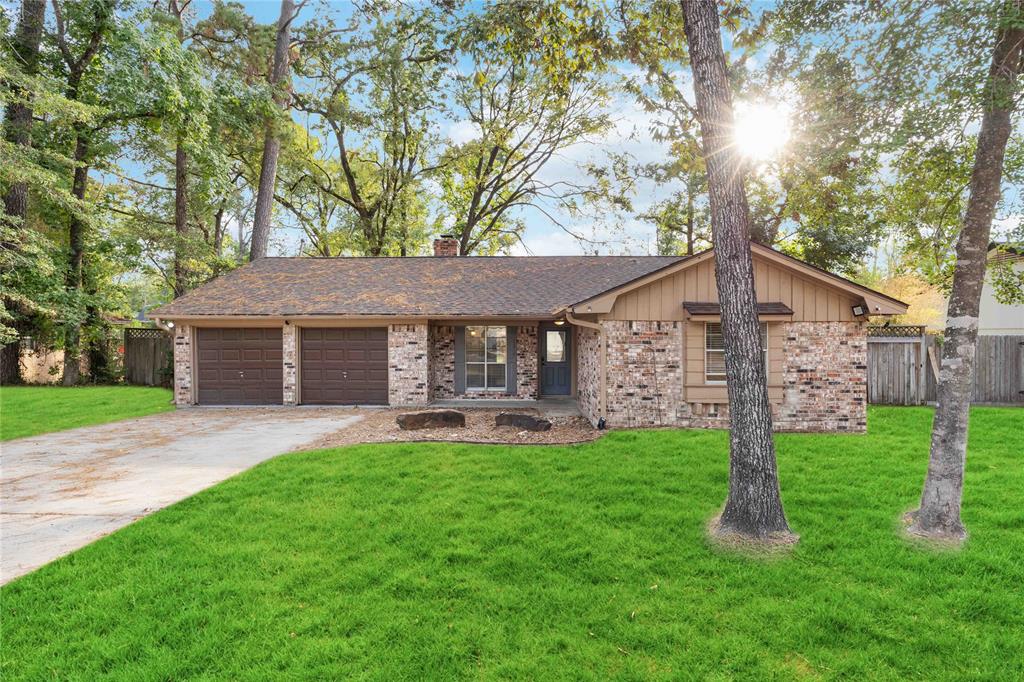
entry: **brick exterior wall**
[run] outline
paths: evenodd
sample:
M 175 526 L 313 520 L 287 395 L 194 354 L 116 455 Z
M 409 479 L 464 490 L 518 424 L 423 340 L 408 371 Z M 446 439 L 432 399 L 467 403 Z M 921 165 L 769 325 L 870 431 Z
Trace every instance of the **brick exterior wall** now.
M 575 354 L 577 366 L 577 402 L 582 415 L 596 426 L 599 416 L 600 360 L 600 336 L 596 330 L 577 326 Z
M 604 321 L 603 325 L 608 345 L 607 385 L 610 393 L 605 415 L 609 424 L 637 426 L 667 426 L 676 424 L 683 415 L 683 323 L 676 321 Z
M 389 326 L 388 339 L 389 391 L 389 404 L 395 406 L 407 406 L 424 405 L 429 402 L 428 387 L 430 381 L 428 335 L 428 324 L 397 324 Z
M 538 325 L 518 325 L 516 339 L 516 382 L 515 393 L 512 397 L 520 399 L 537 399 L 539 391 L 538 356 Z
M 867 380 L 867 334 L 865 322 L 798 322 L 785 324 L 784 399 L 779 409 L 778 419 L 785 430 L 804 431 L 839 431 L 866 432 Z
M 785 324 L 784 373 L 784 399 L 772 405 L 775 429 L 779 431 L 828 432 L 864 432 L 866 428 L 866 359 L 867 347 L 866 326 L 859 322 L 802 322 Z M 684 400 L 683 324 L 678 322 L 602 321 L 608 343 L 607 422 L 612 427 L 672 426 L 686 428 L 727 428 L 729 421 L 728 405 L 689 403 Z M 599 350 L 596 333 L 580 329 L 578 345 L 578 399 L 582 413 L 596 424 Z
M 429 395 L 431 400 L 445 400 L 455 398 L 455 330 L 454 326 L 431 325 L 429 333 L 429 364 L 430 370 Z
M 448 400 L 457 398 L 469 400 L 482 399 L 489 400 L 512 399 L 536 399 L 539 391 L 538 356 L 538 327 L 534 325 L 518 325 L 516 335 L 516 370 L 517 378 L 513 393 L 467 392 L 456 396 L 455 387 L 455 326 L 436 325 L 430 327 L 429 338 L 429 395 L 431 400 Z
M 192 344 L 193 330 L 190 325 L 176 325 L 174 333 L 174 401 L 176 406 L 181 407 L 196 404 L 192 383 L 193 371 L 193 359 Z
M 298 369 L 297 365 L 299 332 L 293 324 L 286 324 L 282 328 L 283 391 L 283 405 L 298 405 Z

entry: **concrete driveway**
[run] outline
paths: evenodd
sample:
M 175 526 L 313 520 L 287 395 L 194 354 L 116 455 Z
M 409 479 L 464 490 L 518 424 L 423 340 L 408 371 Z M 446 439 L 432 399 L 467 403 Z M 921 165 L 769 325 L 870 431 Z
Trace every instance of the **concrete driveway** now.
M 5 583 L 159 509 L 195 493 L 278 454 L 296 450 L 363 418 L 345 409 L 301 408 L 197 408 L 9 441 L 0 446 L 0 584 Z

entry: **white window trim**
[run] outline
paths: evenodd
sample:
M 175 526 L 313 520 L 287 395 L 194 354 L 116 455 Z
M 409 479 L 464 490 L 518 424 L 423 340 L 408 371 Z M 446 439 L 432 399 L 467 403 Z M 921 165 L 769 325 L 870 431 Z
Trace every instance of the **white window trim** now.
M 468 346 L 466 350 L 466 360 L 464 360 L 466 385 L 465 389 L 467 393 L 505 393 L 508 389 L 508 347 L 507 328 L 500 325 L 471 325 L 464 327 L 468 345 L 469 329 L 481 329 L 484 341 L 484 361 L 468 361 Z M 487 331 L 491 328 L 501 328 L 506 329 L 506 340 L 505 361 L 501 363 L 497 362 L 488 362 L 486 358 L 486 347 Z M 486 386 L 488 374 L 487 369 L 489 365 L 499 365 L 503 367 L 504 386 L 496 387 Z M 471 365 L 482 365 L 484 369 L 484 387 L 472 387 L 468 386 L 469 378 L 468 367 Z
M 723 386 L 727 385 L 727 380 L 712 380 L 708 379 L 708 353 L 721 353 L 724 361 L 725 349 L 708 349 L 707 345 L 708 329 L 709 325 L 717 325 L 721 326 L 721 321 L 717 322 L 704 322 L 704 354 L 703 358 L 704 362 L 703 372 L 705 385 L 716 386 Z M 768 360 L 768 345 L 769 339 L 767 322 L 760 322 L 764 343 L 762 345 L 762 352 L 765 370 L 767 376 L 769 373 Z

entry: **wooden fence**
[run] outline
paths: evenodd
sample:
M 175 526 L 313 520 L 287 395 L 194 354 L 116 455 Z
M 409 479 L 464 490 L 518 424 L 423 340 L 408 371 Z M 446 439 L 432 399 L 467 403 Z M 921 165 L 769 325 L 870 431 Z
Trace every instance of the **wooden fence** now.
M 173 370 L 172 343 L 170 335 L 162 330 L 151 328 L 124 328 L 124 375 L 125 383 L 136 385 L 159 386 L 171 386 Z
M 941 350 L 936 337 L 920 333 L 900 336 L 895 330 L 879 332 L 874 328 L 869 331 L 868 344 L 868 401 L 873 404 L 914 405 L 933 403 L 936 399 L 936 380 L 941 360 Z M 1024 336 L 979 336 L 977 348 L 972 402 L 978 404 L 1024 404 Z M 903 329 L 905 334 L 919 328 Z

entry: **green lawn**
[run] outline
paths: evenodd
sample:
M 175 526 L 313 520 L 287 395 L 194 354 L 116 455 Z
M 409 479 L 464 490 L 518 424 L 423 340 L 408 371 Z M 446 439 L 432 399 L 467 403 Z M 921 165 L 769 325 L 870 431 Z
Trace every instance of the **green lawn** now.
M 0 389 L 0 441 L 141 416 L 173 409 L 171 391 L 167 389 L 131 386 L 81 386 L 71 387 L 49 386 L 5 386 Z
M 490 447 L 438 444 L 395 444 L 352 447 L 282 456 L 148 518 L 7 586 L 0 593 L 3 635 L 1 676 L 5 679 L 77 678 L 170 679 L 448 679 L 468 677 L 527 679 L 816 679 L 821 678 L 1022 679 L 1024 663 L 1024 409 L 974 410 L 963 515 L 972 537 L 960 552 L 921 551 L 898 537 L 897 518 L 917 500 L 925 471 L 931 412 L 925 408 L 872 408 L 869 436 L 782 435 L 778 438 L 781 485 L 791 525 L 803 538 L 790 556 L 764 561 L 716 551 L 705 539 L 705 523 L 723 502 L 727 479 L 727 434 L 708 431 L 614 432 L 598 442 L 574 447 Z

